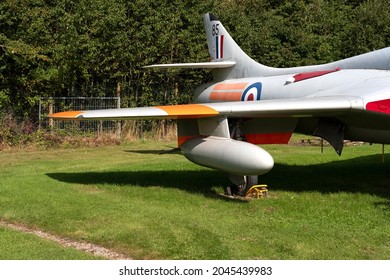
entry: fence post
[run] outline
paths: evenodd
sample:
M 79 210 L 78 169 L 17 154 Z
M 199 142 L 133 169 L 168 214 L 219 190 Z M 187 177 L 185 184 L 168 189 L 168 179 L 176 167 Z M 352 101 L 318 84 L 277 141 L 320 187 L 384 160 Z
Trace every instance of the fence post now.
M 41 130 L 41 126 L 42 118 L 41 113 L 42 115 L 42 97 L 40 97 L 39 102 L 38 121 L 39 122 L 38 125 L 38 130 Z
M 116 136 L 119 137 L 121 136 L 121 122 L 122 121 L 118 120 L 116 122 Z M 121 108 L 120 101 L 120 94 L 117 97 L 117 108 L 119 109 Z M 120 85 L 118 82 L 119 92 L 120 92 Z
M 53 114 L 54 100 L 55 99 L 51 98 L 49 100 L 49 115 Z M 53 129 L 54 125 L 54 120 L 51 118 L 49 118 L 49 125 L 50 129 Z

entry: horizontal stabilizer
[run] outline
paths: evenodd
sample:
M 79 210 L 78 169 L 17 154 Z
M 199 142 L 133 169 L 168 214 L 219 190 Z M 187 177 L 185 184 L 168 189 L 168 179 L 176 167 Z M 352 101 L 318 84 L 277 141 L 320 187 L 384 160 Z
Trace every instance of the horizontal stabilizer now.
M 209 69 L 213 69 L 228 68 L 233 66 L 237 63 L 234 61 L 217 61 L 215 62 L 211 62 L 191 63 L 184 63 L 164 64 L 156 64 L 143 67 L 145 68 L 192 68 Z

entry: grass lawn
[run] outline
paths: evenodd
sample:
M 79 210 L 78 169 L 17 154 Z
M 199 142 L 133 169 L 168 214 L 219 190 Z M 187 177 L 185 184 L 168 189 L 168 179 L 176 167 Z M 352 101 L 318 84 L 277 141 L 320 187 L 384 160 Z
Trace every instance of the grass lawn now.
M 249 202 L 226 199 L 218 195 L 229 182 L 225 174 L 192 164 L 178 153 L 159 153 L 175 147 L 175 143 L 138 142 L 119 146 L 23 152 L 0 152 L 0 219 L 19 223 L 63 237 L 97 244 L 114 250 L 136 259 L 390 259 L 390 153 L 385 156 L 385 163 L 381 162 L 381 145 L 346 146 L 340 158 L 329 146 L 321 153 L 319 147 L 279 146 L 264 146 L 275 158 L 275 168 L 258 180 L 269 185 L 270 194 L 267 198 Z M 34 248 L 46 247 L 45 242 L 0 227 L 0 241 L 0 255 L 0 259 L 40 259 L 89 258 L 85 255 L 73 255 L 59 247 L 33 254 L 15 249 L 15 242 L 31 243 Z

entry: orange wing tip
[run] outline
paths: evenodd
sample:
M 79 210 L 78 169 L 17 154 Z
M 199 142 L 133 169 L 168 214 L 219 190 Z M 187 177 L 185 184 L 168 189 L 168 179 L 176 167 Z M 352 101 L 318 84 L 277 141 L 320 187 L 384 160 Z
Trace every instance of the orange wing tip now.
M 219 115 L 219 112 L 210 107 L 205 105 L 193 104 L 189 104 L 187 105 L 182 105 L 160 106 L 156 106 L 156 108 L 158 108 L 164 111 L 170 116 L 180 118 L 193 118 L 204 117 L 215 116 Z
M 56 113 L 49 115 L 50 118 L 57 119 L 77 119 L 81 117 L 81 115 L 85 112 L 81 111 L 69 111 L 67 112 L 62 112 Z

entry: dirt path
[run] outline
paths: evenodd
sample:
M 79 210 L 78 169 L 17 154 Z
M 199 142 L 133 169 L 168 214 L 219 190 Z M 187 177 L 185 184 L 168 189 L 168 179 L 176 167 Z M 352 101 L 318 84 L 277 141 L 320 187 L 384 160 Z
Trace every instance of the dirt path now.
M 126 259 L 127 260 L 132 259 L 125 255 L 115 252 L 111 250 L 94 244 L 82 242 L 75 241 L 65 238 L 60 237 L 40 230 L 30 228 L 24 225 L 20 224 L 11 223 L 6 221 L 0 220 L 0 226 L 1 226 L 25 233 L 33 234 L 39 237 L 43 238 L 47 240 L 53 241 L 65 247 L 69 247 L 95 255 L 101 257 L 112 260 L 122 260 Z

